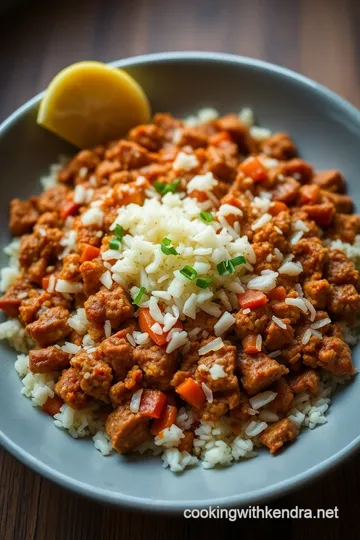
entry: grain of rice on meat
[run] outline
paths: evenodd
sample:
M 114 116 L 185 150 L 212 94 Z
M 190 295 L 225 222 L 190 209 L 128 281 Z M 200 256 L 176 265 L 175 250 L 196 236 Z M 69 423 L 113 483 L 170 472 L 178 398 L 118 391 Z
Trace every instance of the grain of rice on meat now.
M 19 353 L 14 367 L 22 381 L 21 393 L 53 417 L 55 426 L 65 430 L 74 438 L 92 437 L 96 449 L 105 456 L 113 451 L 161 454 L 163 466 L 177 473 L 200 462 L 205 469 L 255 457 L 263 445 L 273 452 L 295 438 L 303 426 L 312 429 L 325 423 L 333 392 L 355 374 L 350 347 L 358 342 L 357 312 L 360 308 L 360 216 L 337 212 L 336 184 L 326 185 L 327 174 L 317 175 L 309 164 L 295 157 L 295 145 L 289 136 L 256 125 L 250 108 L 221 117 L 214 108 L 203 109 L 183 121 L 166 114 L 156 114 L 151 125 L 134 127 L 126 138 L 79 154 L 50 167 L 49 175 L 40 179 L 45 192 L 29 201 L 12 200 L 10 211 L 10 228 L 18 236 L 4 250 L 10 261 L 2 270 L 0 307 L 9 319 L 0 324 L 0 339 L 6 339 Z

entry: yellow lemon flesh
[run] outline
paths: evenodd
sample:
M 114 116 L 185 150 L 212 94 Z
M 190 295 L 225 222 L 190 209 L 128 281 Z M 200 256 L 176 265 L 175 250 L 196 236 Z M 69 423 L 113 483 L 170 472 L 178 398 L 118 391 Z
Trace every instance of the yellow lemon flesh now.
M 89 148 L 123 136 L 133 127 L 139 124 L 148 123 L 151 116 L 150 106 L 147 97 L 140 86 L 133 78 L 123 71 L 98 62 L 87 61 L 74 64 L 61 71 L 52 81 L 46 91 L 38 112 L 37 123 L 66 140 L 81 148 Z

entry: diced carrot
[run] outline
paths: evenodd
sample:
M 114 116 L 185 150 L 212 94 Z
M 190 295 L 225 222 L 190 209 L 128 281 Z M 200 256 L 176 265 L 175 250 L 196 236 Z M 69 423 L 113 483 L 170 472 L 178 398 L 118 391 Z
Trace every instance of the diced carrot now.
M 234 206 L 241 209 L 241 204 L 239 200 L 233 194 L 229 193 L 228 193 L 221 199 L 220 204 L 220 205 L 227 204 Z
M 238 300 L 240 307 L 244 309 L 248 308 L 253 309 L 264 305 L 268 302 L 268 298 L 263 292 L 254 290 L 248 290 L 245 292 L 237 295 Z
M 206 202 L 208 199 L 206 192 L 197 190 L 193 190 L 189 195 L 190 197 L 194 198 L 199 202 Z
M 164 332 L 160 335 L 155 333 L 151 328 L 156 321 L 152 317 L 148 308 L 139 308 L 138 313 L 139 315 L 138 320 L 141 331 L 147 333 L 156 345 L 160 346 L 165 345 L 167 336 L 169 332 Z M 175 324 L 173 328 L 182 328 L 182 323 L 178 320 Z
M 179 451 L 186 451 L 190 453 L 191 453 L 192 447 L 193 447 L 194 433 L 193 431 L 184 431 L 183 433 L 184 437 L 181 439 L 180 443 L 177 447 Z
M 242 162 L 240 166 L 240 170 L 247 176 L 252 178 L 256 182 L 260 182 L 264 181 L 268 179 L 268 171 L 260 161 L 257 157 L 249 157 Z
M 60 397 L 55 394 L 52 398 L 48 397 L 46 401 L 42 406 L 42 410 L 48 414 L 52 416 L 53 416 L 61 411 L 60 410 L 64 402 Z
M 122 193 L 122 205 L 126 206 L 127 205 L 132 204 L 130 203 L 136 204 L 141 206 L 143 204 L 144 200 L 144 196 L 143 192 L 139 189 L 134 187 L 124 186 L 124 189 Z
M 50 277 L 49 275 L 42 277 L 42 287 L 45 291 L 47 290 L 49 285 Z
M 100 253 L 100 249 L 97 247 L 87 244 L 86 244 L 81 255 L 80 262 L 81 263 L 82 263 L 86 261 L 90 261 L 98 257 Z
M 281 286 L 278 286 L 267 293 L 268 298 L 275 301 L 282 302 L 285 300 L 286 296 L 286 291 L 285 287 Z
M 155 390 L 145 389 L 142 394 L 141 398 L 139 411 L 143 416 L 147 416 L 151 418 L 160 418 L 163 409 L 166 404 L 167 399 L 165 394 L 159 390 Z
M 268 211 L 269 214 L 273 216 L 275 216 L 279 214 L 279 213 L 287 210 L 288 209 L 287 205 L 283 202 L 279 201 L 274 201 L 271 205 Z
M 191 405 L 196 408 L 200 408 L 204 405 L 205 399 L 205 395 L 201 387 L 194 379 L 190 377 L 190 378 L 186 379 L 185 381 L 175 388 L 175 390 L 185 401 Z
M 221 144 L 222 142 L 227 141 L 231 141 L 231 138 L 228 132 L 226 131 L 221 131 L 217 133 L 216 133 L 209 138 L 209 144 L 213 146 L 217 146 Z
M 299 205 L 301 206 L 307 204 L 316 204 L 320 199 L 321 191 L 319 186 L 315 184 L 308 184 L 301 186 L 301 187 L 299 191 Z
M 245 353 L 250 354 L 256 354 L 260 352 L 257 348 L 256 345 L 257 339 L 257 335 L 255 334 L 251 334 L 245 337 L 242 341 L 243 348 Z
M 169 427 L 175 423 L 177 415 L 177 407 L 170 405 L 166 405 L 163 409 L 160 418 L 155 419 L 151 427 L 151 433 L 155 436 L 163 430 Z
M 63 206 L 60 211 L 60 216 L 64 221 L 67 217 L 75 215 L 75 214 L 78 210 L 80 208 L 80 204 L 75 203 L 72 201 L 67 201 Z

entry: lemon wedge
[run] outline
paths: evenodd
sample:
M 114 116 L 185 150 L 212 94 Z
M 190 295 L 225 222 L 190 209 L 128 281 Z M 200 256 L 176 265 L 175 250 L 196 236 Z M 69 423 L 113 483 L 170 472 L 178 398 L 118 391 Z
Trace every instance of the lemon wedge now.
M 151 114 L 149 102 L 142 88 L 132 77 L 122 70 L 97 62 L 87 61 L 74 64 L 61 71 L 52 81 L 46 91 L 38 112 L 37 123 L 62 138 L 81 148 L 89 148 L 120 137 L 125 135 L 127 131 L 136 125 L 149 122 Z

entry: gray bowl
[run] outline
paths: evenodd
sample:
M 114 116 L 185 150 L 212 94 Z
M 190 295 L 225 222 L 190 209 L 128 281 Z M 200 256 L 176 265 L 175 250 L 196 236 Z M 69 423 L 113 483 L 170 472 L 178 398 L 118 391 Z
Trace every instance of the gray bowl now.
M 200 465 L 178 476 L 163 469 L 159 459 L 135 456 L 123 457 L 116 455 L 104 458 L 94 448 L 91 440 L 75 440 L 54 426 L 50 418 L 32 407 L 30 401 L 20 395 L 21 383 L 13 367 L 15 356 L 13 351 L 1 343 L 0 416 L 0 442 L 9 451 L 28 466 L 65 487 L 103 502 L 131 508 L 156 511 L 179 511 L 185 508 L 220 505 L 232 506 L 257 503 L 282 495 L 329 471 L 360 446 L 360 415 L 356 380 L 335 396 L 325 426 L 302 432 L 297 442 L 275 457 L 264 451 L 254 459 L 235 464 L 230 468 L 204 471 Z M 212 105 L 224 113 L 238 110 L 243 106 L 251 106 L 256 112 L 259 123 L 272 129 L 289 132 L 294 138 L 302 156 L 319 168 L 341 168 L 348 182 L 350 193 L 358 200 L 360 188 L 358 180 L 358 151 L 360 144 L 360 113 L 352 106 L 320 85 L 291 71 L 262 62 L 230 55 L 207 53 L 166 53 L 138 57 L 116 62 L 117 66 L 124 68 L 142 85 L 150 99 L 154 111 L 167 111 L 182 117 L 201 107 Z M 40 189 L 38 179 L 57 158 L 58 154 L 74 150 L 57 138 L 37 126 L 35 120 L 41 94 L 16 111 L 0 128 L 0 150 L 2 173 L 0 188 L 1 245 L 8 243 L 7 217 L 9 199 L 16 196 L 24 198 Z M 0 264 L 6 264 L 6 258 L 1 255 Z M 355 360 L 359 361 L 359 354 L 355 353 Z

